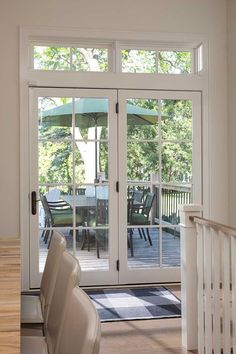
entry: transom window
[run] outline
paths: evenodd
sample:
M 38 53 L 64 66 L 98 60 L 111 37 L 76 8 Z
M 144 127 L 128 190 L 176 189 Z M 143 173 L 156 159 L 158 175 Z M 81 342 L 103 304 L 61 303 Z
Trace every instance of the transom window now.
M 33 68 L 36 70 L 61 70 L 84 71 L 104 72 L 108 71 L 108 48 L 80 47 L 82 48 L 74 47 L 50 46 L 41 46 L 35 45 L 33 48 Z
M 124 49 L 121 51 L 122 61 L 122 72 L 133 73 L 150 73 L 173 74 L 190 74 L 192 70 L 192 57 L 190 51 L 185 51 L 163 50 L 162 51 L 137 49 Z
M 202 61 L 202 57 L 199 53 L 199 48 L 171 48 L 171 46 L 159 48 L 158 45 L 150 47 L 146 43 L 145 47 L 133 45 L 123 45 L 117 41 L 103 44 L 98 42 L 98 44 L 85 43 L 77 45 L 64 45 L 56 44 L 56 45 L 33 43 L 31 45 L 31 50 L 32 66 L 33 70 L 54 71 L 67 71 L 90 72 L 108 72 L 135 73 L 162 74 L 193 74 L 202 70 L 202 66 L 199 60 Z

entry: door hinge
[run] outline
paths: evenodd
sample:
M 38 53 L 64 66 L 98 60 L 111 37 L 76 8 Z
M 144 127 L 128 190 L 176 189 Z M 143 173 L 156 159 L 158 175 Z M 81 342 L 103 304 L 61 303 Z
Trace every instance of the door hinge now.
M 120 113 L 119 112 L 119 103 L 117 101 L 116 106 L 116 114 Z
M 116 268 L 118 272 L 120 269 L 120 264 L 118 259 L 116 262 Z
M 116 192 L 119 192 L 119 181 L 116 181 Z

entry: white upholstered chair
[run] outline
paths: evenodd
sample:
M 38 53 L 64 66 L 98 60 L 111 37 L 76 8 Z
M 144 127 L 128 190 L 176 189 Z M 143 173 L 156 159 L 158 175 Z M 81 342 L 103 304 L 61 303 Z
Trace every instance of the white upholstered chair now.
M 55 286 L 61 257 L 66 248 L 66 242 L 64 237 L 58 232 L 54 231 L 53 234 L 45 265 L 44 271 L 42 277 L 39 295 L 21 295 L 21 323 L 25 324 L 42 323 L 47 322 L 47 318 L 48 312 L 51 302 L 54 291 Z
M 70 299 L 69 305 L 67 308 L 63 325 L 63 331 L 59 341 L 56 353 L 59 354 L 98 354 L 100 345 L 100 334 L 101 330 L 100 326 L 100 322 L 97 311 L 91 300 L 87 294 L 80 288 L 74 288 Z
M 45 330 L 45 337 L 33 336 L 21 336 L 21 354 L 43 353 L 44 354 L 55 354 L 59 351 L 57 350 L 61 336 L 64 330 L 63 325 L 65 317 L 73 289 L 78 285 L 80 277 L 80 267 L 78 261 L 69 253 L 66 250 L 62 255 L 60 265 L 57 276 L 56 284 L 48 314 L 48 321 Z

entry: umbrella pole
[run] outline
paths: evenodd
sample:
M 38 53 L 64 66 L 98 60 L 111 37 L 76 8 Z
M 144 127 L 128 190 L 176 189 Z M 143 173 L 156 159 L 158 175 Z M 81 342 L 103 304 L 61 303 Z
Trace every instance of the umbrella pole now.
M 97 155 L 97 118 L 95 118 L 95 178 L 97 181 L 97 172 L 98 174 L 97 167 L 97 160 L 98 162 Z

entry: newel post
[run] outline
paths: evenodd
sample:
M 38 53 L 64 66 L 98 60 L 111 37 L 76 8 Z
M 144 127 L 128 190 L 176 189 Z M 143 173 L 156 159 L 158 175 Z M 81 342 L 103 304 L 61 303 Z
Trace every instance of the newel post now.
M 179 206 L 180 214 L 181 249 L 181 279 L 182 325 L 182 346 L 188 350 L 196 350 L 198 346 L 198 337 L 197 322 L 198 318 L 197 307 L 197 241 L 196 226 L 194 222 L 190 221 L 189 216 L 196 216 L 201 217 L 202 211 L 202 207 L 199 205 L 191 204 L 189 205 L 183 205 Z

